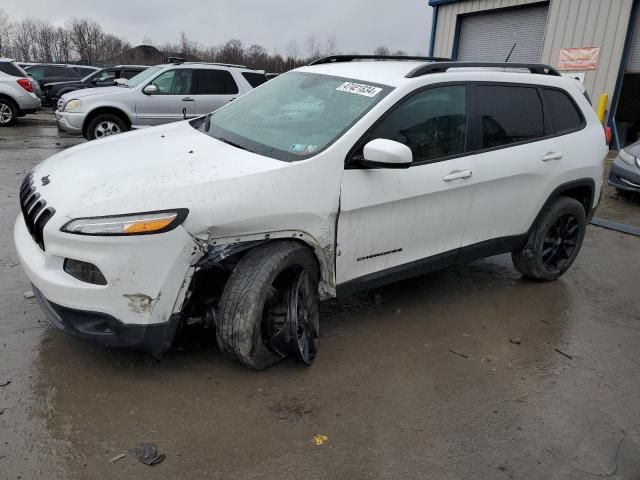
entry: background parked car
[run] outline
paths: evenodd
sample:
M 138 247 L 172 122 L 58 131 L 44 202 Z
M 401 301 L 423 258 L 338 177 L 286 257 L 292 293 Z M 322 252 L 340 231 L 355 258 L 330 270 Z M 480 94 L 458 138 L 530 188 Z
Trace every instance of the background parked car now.
M 620 193 L 631 193 L 640 195 L 640 141 L 639 141 L 620 150 L 618 155 L 613 163 L 608 181 L 609 185 L 613 186 Z
M 41 105 L 40 100 L 34 92 L 33 82 L 26 73 L 20 66 L 10 59 L 4 58 L 0 58 L 0 127 L 14 124 L 17 118 L 36 111 L 40 109 Z
M 40 91 L 45 84 L 54 82 L 75 80 L 78 81 L 82 79 L 83 75 L 80 75 L 71 65 L 59 64 L 35 64 L 25 68 L 25 72 L 39 83 Z
M 84 77 L 100 70 L 102 69 L 99 67 L 80 65 L 70 65 L 72 69 L 76 71 L 81 77 Z
M 129 80 L 127 86 L 76 91 L 63 95 L 57 105 L 56 120 L 60 129 L 73 134 L 81 134 L 88 139 L 99 138 L 123 132 L 139 126 L 151 126 L 205 115 L 219 108 L 266 81 L 264 72 L 237 65 L 189 62 L 159 65 L 147 69 Z
M 133 65 L 121 65 L 117 66 L 98 70 L 79 80 L 73 80 L 69 81 L 48 83 L 43 86 L 43 103 L 56 106 L 60 97 L 66 93 L 76 90 L 88 88 L 114 86 L 115 81 L 121 79 L 129 79 L 136 75 L 147 68 L 147 66 Z

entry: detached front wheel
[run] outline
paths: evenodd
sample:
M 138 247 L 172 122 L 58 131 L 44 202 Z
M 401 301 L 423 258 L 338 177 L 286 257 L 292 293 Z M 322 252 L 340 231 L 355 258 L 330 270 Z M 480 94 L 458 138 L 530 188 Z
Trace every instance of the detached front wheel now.
M 252 369 L 261 370 L 274 364 L 291 355 L 309 366 L 314 360 L 317 352 L 319 332 L 318 289 L 319 274 L 317 262 L 312 252 L 302 244 L 290 241 L 266 243 L 251 250 L 241 259 L 228 280 L 217 309 L 216 334 L 219 347 L 225 355 Z

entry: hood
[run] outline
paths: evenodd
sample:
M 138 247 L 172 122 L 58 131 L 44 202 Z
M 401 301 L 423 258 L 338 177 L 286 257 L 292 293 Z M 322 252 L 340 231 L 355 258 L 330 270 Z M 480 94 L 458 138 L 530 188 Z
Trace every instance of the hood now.
M 132 213 L 175 208 L 198 208 L 205 204 L 221 203 L 225 192 L 237 194 L 242 187 L 244 178 L 288 167 L 292 164 L 254 154 L 219 141 L 195 129 L 186 121 L 122 134 L 82 144 L 50 157 L 33 170 L 38 191 L 47 204 L 56 209 L 56 216 L 72 218 Z
M 64 94 L 61 98 L 66 100 L 75 99 L 81 99 L 92 96 L 101 95 L 105 95 L 114 98 L 114 95 L 117 95 L 129 93 L 131 90 L 125 87 L 120 87 L 112 86 L 114 87 L 90 88 L 84 89 L 71 92 Z
M 637 142 L 632 144 L 625 147 L 624 148 L 625 151 L 630 154 L 636 157 L 640 157 L 640 141 Z

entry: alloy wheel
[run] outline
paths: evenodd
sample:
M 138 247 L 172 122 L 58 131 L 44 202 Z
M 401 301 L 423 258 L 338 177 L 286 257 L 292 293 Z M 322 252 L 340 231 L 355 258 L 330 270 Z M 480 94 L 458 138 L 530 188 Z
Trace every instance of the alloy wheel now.
M 0 103 L 0 124 L 6 124 L 10 123 L 13 117 L 13 112 L 9 105 L 8 105 L 4 103 Z
M 119 126 L 114 122 L 108 120 L 99 123 L 96 127 L 94 132 L 96 138 L 100 138 L 117 134 L 122 132 Z
M 576 252 L 580 233 L 580 225 L 578 219 L 572 214 L 566 214 L 559 217 L 547 232 L 543 242 L 542 253 L 542 260 L 545 267 L 548 271 L 561 271 L 570 261 Z

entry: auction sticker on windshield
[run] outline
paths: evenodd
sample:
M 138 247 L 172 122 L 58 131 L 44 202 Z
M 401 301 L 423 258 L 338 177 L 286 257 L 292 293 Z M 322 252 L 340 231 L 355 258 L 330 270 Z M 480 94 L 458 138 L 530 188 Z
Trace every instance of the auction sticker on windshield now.
M 350 82 L 345 82 L 336 88 L 337 92 L 338 91 L 346 92 L 369 97 L 374 97 L 379 94 L 382 90 L 382 88 L 371 86 L 369 85 Z

